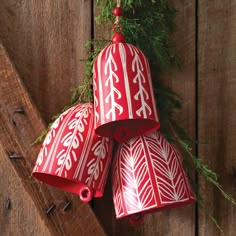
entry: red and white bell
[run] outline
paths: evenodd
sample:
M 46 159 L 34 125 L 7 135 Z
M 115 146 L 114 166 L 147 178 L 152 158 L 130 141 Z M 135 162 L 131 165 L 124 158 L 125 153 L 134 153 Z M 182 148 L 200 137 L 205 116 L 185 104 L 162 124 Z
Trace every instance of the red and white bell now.
M 150 70 L 148 61 L 147 59 L 140 49 L 130 44 L 125 43 L 123 35 L 119 33 L 116 33 L 113 38 L 113 43 L 101 51 L 94 64 L 94 71 L 93 75 L 94 87 L 95 121 L 95 132 L 99 135 L 109 137 L 114 137 L 118 142 L 123 142 L 132 137 L 142 135 L 158 129 L 159 123 L 154 96 Z
M 148 135 L 132 138 L 127 142 L 119 144 L 115 153 L 114 162 L 112 166 L 112 180 L 113 198 L 115 209 L 116 217 L 121 218 L 129 215 L 131 223 L 139 223 L 146 213 L 172 208 L 196 202 L 195 197 L 183 168 L 182 163 L 182 158 L 179 152 L 157 131 Z
M 77 105 L 69 109 L 59 116 L 50 129 L 43 143 L 35 166 L 32 175 L 41 181 L 63 190 L 74 193 L 79 195 L 81 200 L 86 202 L 90 201 L 92 197 L 100 197 L 102 196 L 108 173 L 110 165 L 113 146 L 113 143 L 111 139 L 97 136 L 94 131 L 94 118 L 93 103 L 84 103 L 86 104 Z

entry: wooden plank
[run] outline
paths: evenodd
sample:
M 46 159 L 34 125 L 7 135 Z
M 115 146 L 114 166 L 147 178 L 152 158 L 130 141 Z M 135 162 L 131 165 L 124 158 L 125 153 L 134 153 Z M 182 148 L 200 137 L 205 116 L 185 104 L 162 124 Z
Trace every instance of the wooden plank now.
M 207 1 L 199 0 L 199 7 L 199 77 L 198 95 L 199 99 L 199 141 L 208 143 L 205 145 L 199 145 L 199 155 L 204 158 L 204 161 L 220 175 L 219 180 L 227 191 L 231 193 L 236 199 L 235 177 L 236 155 L 236 147 L 235 143 L 236 139 L 236 125 L 235 121 L 236 115 L 236 76 L 235 78 L 236 70 L 235 64 L 236 60 L 236 2 L 228 0 L 224 1 L 217 0 Z M 199 182 L 200 188 L 200 192 L 207 200 L 207 206 L 213 210 L 213 214 L 218 221 L 227 236 L 231 236 L 235 235 L 236 229 L 236 208 L 225 200 L 223 198 L 215 188 L 211 187 L 201 178 Z M 199 217 L 199 235 L 220 235 L 220 233 L 208 217 L 201 215 Z
M 191 137 L 195 137 L 196 120 L 195 107 L 195 0 L 179 0 L 170 2 L 177 9 L 177 16 L 176 20 L 177 28 L 176 32 L 172 36 L 176 46 L 176 51 L 182 61 L 182 72 L 176 72 L 176 78 L 174 78 L 165 73 L 160 76 L 160 80 L 173 89 L 182 99 L 182 107 L 181 111 L 175 114 L 175 118 Z M 142 226 L 142 235 L 155 236 L 169 235 L 173 236 L 184 235 L 192 236 L 195 235 L 195 209 L 194 204 L 190 206 L 186 206 L 170 210 L 158 212 L 153 215 L 148 216 Z
M 71 90 L 77 86 L 83 79 L 85 69 L 84 63 L 79 60 L 86 58 L 86 52 L 84 45 L 91 36 L 91 1 L 66 0 L 59 0 L 55 1 L 47 0 L 1 0 L 0 9 L 0 39 L 7 50 L 32 98 L 40 112 L 44 120 L 48 123 L 52 116 L 60 112 L 65 105 L 69 102 L 71 95 Z
M 0 201 L 0 207 L 1 211 L 0 218 L 0 233 L 2 236 L 9 235 L 23 235 L 27 236 L 32 235 L 40 235 L 49 236 L 51 235 L 48 229 L 45 225 L 40 216 L 29 194 L 25 191 L 21 181 L 12 167 L 10 162 L 5 160 L 9 158 L 0 144 L 0 177 L 3 181 L 1 182 Z
M 23 157 L 23 159 L 11 160 L 11 164 L 15 169 L 17 174 L 21 180 L 24 187 L 32 199 L 42 218 L 52 235 L 104 235 L 104 232 L 93 213 L 88 204 L 81 203 L 78 197 L 74 195 L 64 193 L 40 183 L 31 177 L 31 172 L 39 150 L 39 145 L 32 146 L 31 144 L 45 127 L 43 123 L 42 119 L 32 103 L 12 64 L 8 58 L 4 48 L 0 45 L 0 133 L 0 142 L 4 150 L 6 156 L 14 153 Z M 71 208 L 64 213 L 63 208 L 69 200 L 71 203 Z M 46 211 L 53 203 L 56 207 L 47 215 Z M 25 113 L 17 113 L 13 111 L 18 108 L 23 108 Z
M 85 57 L 84 43 L 90 38 L 91 32 L 91 1 L 63 0 L 54 1 L 46 0 L 41 1 L 35 0 L 30 1 L 24 0 L 2 0 L 0 6 L 0 38 L 6 47 L 35 103 L 39 109 L 44 119 L 47 123 L 53 115 L 61 111 L 62 107 L 68 103 L 70 97 L 71 89 L 76 86 L 82 81 L 84 70 L 84 64 L 79 61 Z M 5 165 L 8 165 L 7 160 L 3 159 Z M 2 185 L 2 179 L 0 179 L 0 185 Z M 15 182 L 14 178 L 13 179 L 9 182 Z M 28 207 L 30 210 L 30 203 Z
M 183 104 L 183 109 L 176 115 L 177 119 L 191 137 L 195 137 L 195 123 L 196 119 L 195 108 L 195 0 L 187 1 L 176 0 L 178 1 L 171 1 L 178 11 L 177 16 L 177 32 L 172 36 L 176 44 L 176 51 L 183 61 L 182 66 L 184 70 L 180 73 L 177 72 L 177 79 L 172 78 L 167 74 L 163 73 L 159 79 L 163 81 L 182 97 Z M 112 197 L 112 193 L 110 183 L 108 183 L 103 199 L 96 199 L 94 203 L 94 209 L 102 224 L 107 231 L 108 235 L 120 235 L 125 236 L 134 235 L 141 236 L 186 235 L 190 236 L 195 235 L 195 215 L 194 206 L 189 206 L 181 208 L 160 212 L 154 214 L 146 215 L 144 220 L 139 226 L 131 226 L 128 219 L 116 220 L 113 208 Z M 106 38 L 109 38 L 107 28 L 100 29 L 95 26 L 95 36 L 102 35 L 105 33 Z M 109 210 L 104 213 L 104 208 L 105 204 Z

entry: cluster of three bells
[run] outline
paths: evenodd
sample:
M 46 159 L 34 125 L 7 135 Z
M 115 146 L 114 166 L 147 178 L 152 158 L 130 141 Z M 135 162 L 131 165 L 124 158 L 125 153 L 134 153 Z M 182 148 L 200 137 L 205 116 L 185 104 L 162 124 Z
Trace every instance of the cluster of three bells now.
M 133 223 L 138 222 L 146 212 L 185 205 L 196 201 L 183 168 L 180 153 L 157 131 L 159 123 L 153 91 L 149 64 L 143 53 L 135 46 L 125 43 L 121 33 L 116 33 L 113 37 L 112 44 L 106 47 L 98 56 L 94 64 L 94 71 L 93 75 L 94 83 L 94 103 L 87 103 L 76 105 L 59 116 L 50 129 L 43 143 L 32 175 L 41 181 L 56 187 L 79 195 L 82 201 L 87 202 L 96 197 L 102 196 L 109 170 L 112 161 L 112 184 L 114 205 L 117 219 L 128 215 Z

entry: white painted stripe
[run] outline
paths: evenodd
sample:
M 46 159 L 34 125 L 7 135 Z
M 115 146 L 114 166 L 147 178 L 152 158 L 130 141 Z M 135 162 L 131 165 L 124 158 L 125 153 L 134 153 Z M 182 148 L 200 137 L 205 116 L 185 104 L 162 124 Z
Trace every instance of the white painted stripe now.
M 133 117 L 132 104 L 131 100 L 132 101 L 130 90 L 128 74 L 127 75 L 127 70 L 126 51 L 124 45 L 121 43 L 119 43 L 119 51 L 122 64 L 124 75 L 124 79 L 126 95 L 127 100 L 128 110 L 129 118 L 132 119 Z
M 99 85 L 97 89 L 98 89 L 99 99 L 100 111 L 98 111 L 100 115 L 101 119 L 100 120 L 100 124 L 104 124 L 105 122 L 105 116 L 104 107 L 104 103 L 103 98 L 104 100 L 103 91 L 103 85 L 102 81 L 101 60 L 104 53 L 104 50 L 108 49 L 106 48 L 98 55 L 97 62 L 97 67 L 98 75 L 97 82 Z M 97 128 L 97 124 L 95 124 L 96 126 Z

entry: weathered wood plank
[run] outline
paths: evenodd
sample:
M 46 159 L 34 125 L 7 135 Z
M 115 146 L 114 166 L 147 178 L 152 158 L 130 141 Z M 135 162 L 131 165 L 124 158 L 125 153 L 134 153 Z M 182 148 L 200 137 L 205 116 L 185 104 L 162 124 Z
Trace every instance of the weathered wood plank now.
M 171 1 L 178 11 L 177 18 L 177 31 L 173 36 L 173 38 L 176 43 L 176 51 L 183 61 L 182 66 L 184 70 L 180 73 L 177 72 L 177 79 L 174 79 L 166 74 L 162 74 L 160 79 L 163 81 L 182 97 L 183 104 L 183 108 L 180 113 L 176 114 L 178 120 L 192 138 L 195 136 L 195 123 L 196 119 L 195 108 L 195 0 L 187 1 L 188 0 L 179 1 Z M 108 235 L 121 235 L 125 236 L 134 235 L 141 236 L 186 235 L 191 236 L 195 235 L 195 215 L 194 206 L 189 206 L 177 209 L 160 212 L 154 214 L 146 215 L 144 220 L 139 226 L 131 226 L 128 219 L 116 220 L 113 208 L 111 187 L 109 183 L 102 199 L 96 199 L 94 203 L 94 210 L 107 231 Z M 109 39 L 109 26 L 106 28 L 98 28 L 95 24 L 95 36 L 101 35 L 104 37 Z M 106 205 L 109 210 L 104 211 L 104 205 Z
M 0 178 L 2 179 L 1 183 L 0 200 L 0 207 L 1 211 L 0 218 L 0 233 L 2 236 L 19 235 L 19 236 L 24 235 L 26 236 L 33 235 L 37 236 L 38 235 L 50 236 L 51 235 L 48 229 L 45 225 L 40 216 L 39 213 L 35 207 L 35 205 L 28 193 L 24 189 L 23 185 L 12 167 L 10 162 L 5 160 L 9 158 L 0 144 Z
M 104 235 L 103 229 L 102 229 L 92 211 L 88 205 L 80 202 L 79 198 L 77 196 L 63 193 L 38 182 L 33 178 L 31 178 L 31 172 L 39 150 L 39 145 L 32 146 L 31 144 L 33 141 L 45 127 L 43 123 L 42 119 L 32 103 L 20 79 L 13 66 L 8 58 L 4 48 L 0 45 L 0 142 L 5 152 L 5 156 L 14 153 L 23 157 L 24 158 L 10 161 L 12 165 L 15 169 L 25 188 L 31 197 L 42 218 L 50 231 L 53 235 Z M 68 212 L 63 212 L 63 208 L 67 201 L 71 201 L 72 205 Z M 50 214 L 46 214 L 46 209 L 50 207 L 53 203 L 55 207 Z M 14 112 L 16 108 L 24 108 L 24 113 L 18 113 Z
M 236 61 L 236 2 L 228 0 L 224 1 L 217 0 L 209 1 L 199 0 L 199 85 L 198 89 L 199 105 L 199 138 L 200 142 L 208 142 L 199 146 L 199 155 L 204 158 L 204 161 L 220 175 L 219 180 L 227 191 L 231 193 L 236 198 L 235 172 L 236 160 L 236 147 L 235 143 L 236 139 L 236 92 L 236 69 L 235 65 Z M 207 206 L 213 210 L 213 214 L 216 218 L 227 236 L 231 236 L 235 235 L 236 229 L 236 208 L 225 200 L 223 198 L 215 188 L 211 187 L 201 178 L 199 182 L 200 188 L 200 192 L 207 200 Z M 199 235 L 220 235 L 220 233 L 209 218 L 204 215 L 199 215 Z
M 196 120 L 195 105 L 195 0 L 177 0 L 170 3 L 178 10 L 176 19 L 177 29 L 172 38 L 176 46 L 176 51 L 182 61 L 182 72 L 176 72 L 176 79 L 167 74 L 161 74 L 160 80 L 173 89 L 182 99 L 182 108 L 180 112 L 176 113 L 175 117 L 179 123 L 186 131 L 190 136 L 195 137 L 195 124 Z M 186 206 L 166 211 L 161 211 L 153 215 L 147 216 L 141 230 L 143 236 L 149 235 L 152 236 L 156 235 L 160 236 L 165 235 L 173 236 L 184 235 L 192 236 L 195 235 L 195 214 L 194 205 L 190 206 Z
M 0 6 L 0 38 L 3 42 L 22 77 L 29 92 L 35 103 L 39 109 L 44 120 L 48 122 L 54 114 L 60 112 L 62 108 L 69 100 L 72 88 L 78 85 L 82 80 L 84 69 L 84 64 L 79 61 L 85 57 L 84 43 L 90 38 L 91 32 L 91 1 L 63 0 L 54 1 L 46 0 L 41 1 L 35 0 L 30 1 L 24 0 L 2 0 Z M 8 164 L 4 158 L 5 165 Z M 14 182 L 13 176 L 11 181 Z M 1 186 L 2 179 L 0 179 Z
M 55 1 L 47 0 L 1 0 L 0 9 L 0 39 L 7 50 L 32 98 L 40 112 L 44 120 L 48 123 L 52 116 L 60 112 L 65 105 L 69 102 L 71 95 L 71 90 L 77 86 L 83 79 L 85 69 L 84 63 L 79 60 L 86 58 L 86 52 L 84 45 L 91 36 L 91 0 L 82 1 L 74 0 L 59 0 Z

